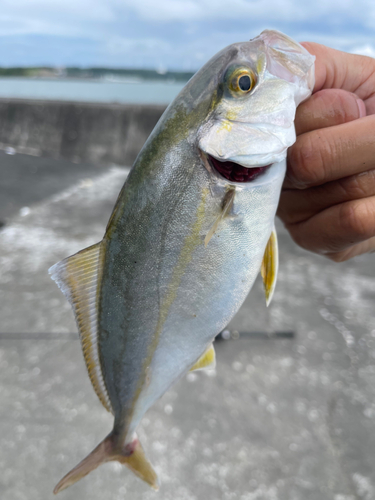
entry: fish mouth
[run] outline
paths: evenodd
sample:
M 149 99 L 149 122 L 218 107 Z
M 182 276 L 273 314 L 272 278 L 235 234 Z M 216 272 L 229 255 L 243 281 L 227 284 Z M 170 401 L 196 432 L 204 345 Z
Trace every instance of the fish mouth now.
M 213 168 L 223 177 L 228 180 L 232 182 L 243 183 L 252 182 L 264 173 L 270 168 L 272 164 L 270 164 L 263 166 L 245 167 L 234 162 L 230 161 L 221 161 L 210 155 L 206 154 L 208 161 Z

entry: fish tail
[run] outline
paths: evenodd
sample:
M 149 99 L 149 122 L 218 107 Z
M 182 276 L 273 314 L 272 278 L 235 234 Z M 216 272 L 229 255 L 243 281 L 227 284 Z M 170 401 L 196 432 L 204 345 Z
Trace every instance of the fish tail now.
M 77 482 L 103 463 L 111 461 L 117 461 L 126 466 L 131 470 L 139 477 L 150 485 L 153 489 L 158 490 L 159 486 L 158 478 L 152 466 L 146 457 L 142 446 L 137 437 L 130 443 L 124 446 L 120 446 L 116 435 L 112 432 L 84 459 L 66 475 L 62 478 L 53 491 L 56 494 Z

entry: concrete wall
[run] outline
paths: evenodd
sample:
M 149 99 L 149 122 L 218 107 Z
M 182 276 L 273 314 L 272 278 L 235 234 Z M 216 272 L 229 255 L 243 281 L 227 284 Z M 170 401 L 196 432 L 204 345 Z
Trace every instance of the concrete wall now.
M 124 165 L 131 165 L 164 110 L 166 106 L 148 105 L 137 105 L 82 103 L 58 101 L 44 101 L 16 99 L 0 99 L 0 149 L 11 147 L 20 153 L 68 159 L 74 161 L 86 161 L 102 164 L 114 163 Z

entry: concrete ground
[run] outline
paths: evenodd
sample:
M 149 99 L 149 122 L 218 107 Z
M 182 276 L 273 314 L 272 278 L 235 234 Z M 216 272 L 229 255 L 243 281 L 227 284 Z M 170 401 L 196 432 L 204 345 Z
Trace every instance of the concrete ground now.
M 375 255 L 366 255 L 344 264 L 335 264 L 297 248 L 280 225 L 280 273 L 273 303 L 267 311 L 259 279 L 242 308 L 228 327 L 234 339 L 216 342 L 217 374 L 191 373 L 173 387 L 145 416 L 139 430 L 140 438 L 161 479 L 161 489 L 157 494 L 116 462 L 104 465 L 77 484 L 60 494 L 60 499 L 208 500 L 374 500 L 375 490 Z M 47 273 L 48 268 L 57 261 L 101 239 L 115 199 L 128 171 L 122 167 L 97 168 L 91 165 L 0 153 L 0 220 L 5 224 L 0 231 L 0 496 L 4 500 L 52 500 L 52 489 L 59 479 L 99 443 L 112 428 L 112 417 L 103 409 L 90 386 L 83 360 L 70 307 Z M 294 336 L 278 334 L 274 332 L 294 332 Z

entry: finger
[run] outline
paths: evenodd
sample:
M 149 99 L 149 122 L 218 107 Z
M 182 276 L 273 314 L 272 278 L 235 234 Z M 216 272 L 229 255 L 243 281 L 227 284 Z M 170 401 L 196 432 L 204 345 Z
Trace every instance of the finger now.
M 375 237 L 374 237 L 353 246 L 341 252 L 334 253 L 330 254 L 326 254 L 327 257 L 336 262 L 342 262 L 350 259 L 356 256 L 368 253 L 375 253 Z
M 370 57 L 351 54 L 333 49 L 319 44 L 308 42 L 303 42 L 302 45 L 312 54 L 316 56 L 315 69 L 315 83 L 314 92 L 326 88 L 332 88 L 343 89 L 357 94 L 361 99 L 365 100 L 374 94 L 375 82 L 375 59 Z
M 354 245 L 374 237 L 375 235 L 375 196 L 359 200 L 355 200 L 331 207 L 305 221 L 295 224 L 286 224 L 286 227 L 289 231 L 293 239 L 302 247 L 314 252 L 322 254 L 331 254 L 344 251 Z
M 315 93 L 312 97 L 305 101 L 298 107 L 295 120 L 296 134 L 299 135 L 314 130 L 337 125 L 344 123 L 366 116 L 366 112 L 365 103 L 354 94 L 340 89 L 325 89 Z
M 286 189 L 281 192 L 280 201 L 278 209 L 278 215 L 286 224 L 294 224 L 305 220 L 326 209 L 331 206 L 337 205 L 348 201 L 375 196 L 375 169 L 355 175 L 347 177 L 321 185 L 304 190 L 292 189 Z
M 303 189 L 314 186 L 359 173 L 370 169 L 375 168 L 375 140 L 374 136 L 375 116 L 368 116 L 355 121 L 306 133 L 299 136 L 296 142 L 288 151 L 288 167 L 284 187 Z

